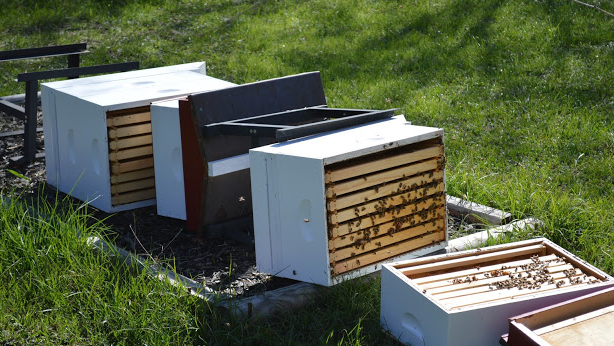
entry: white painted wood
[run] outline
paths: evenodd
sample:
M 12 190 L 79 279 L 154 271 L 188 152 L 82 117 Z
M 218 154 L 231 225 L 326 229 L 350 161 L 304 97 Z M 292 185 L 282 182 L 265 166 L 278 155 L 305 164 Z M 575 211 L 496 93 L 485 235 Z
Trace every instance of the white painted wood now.
M 484 231 L 474 233 L 467 236 L 449 240 L 446 250 L 447 253 L 472 249 L 482 246 L 487 243 L 488 238 L 497 238 L 505 235 L 505 233 L 513 232 L 517 230 L 533 229 L 543 224 L 540 220 L 533 218 L 528 218 L 526 219 L 518 220 L 501 226 L 493 227 Z
M 612 278 L 606 275 L 607 281 L 595 284 L 577 287 L 571 286 L 544 292 L 537 291 L 533 294 L 489 303 L 484 303 L 466 307 L 450 309 L 446 307 L 434 297 L 423 293 L 419 285 L 402 273 L 396 266 L 411 266 L 412 260 L 397 263 L 384 265 L 382 269 L 381 310 L 380 318 L 382 326 L 401 342 L 416 345 L 438 346 L 447 345 L 497 345 L 500 336 L 508 331 L 508 318 L 514 316 L 602 289 L 612 284 Z M 473 256 L 480 253 L 477 249 L 454 254 Z M 540 239 L 550 246 L 556 247 L 568 254 L 567 258 L 576 257 L 547 240 Z M 495 247 L 502 250 L 519 243 L 512 243 Z M 451 255 L 431 256 L 433 262 Z M 590 269 L 600 273 L 601 271 L 583 262 Z M 430 260 L 423 258 L 418 261 Z
M 70 94 L 74 94 L 78 95 L 79 91 L 76 89 L 84 88 L 92 84 L 96 84 L 111 83 L 119 81 L 128 81 L 144 77 L 149 77 L 158 75 L 171 74 L 184 71 L 189 71 L 206 75 L 206 66 L 205 62 L 195 62 L 169 66 L 115 73 L 102 75 L 91 77 L 87 77 L 50 82 L 42 84 L 52 85 L 52 89 L 64 91 Z
M 44 123 L 45 146 L 50 155 L 46 157 L 47 182 L 62 191 L 84 201 L 105 212 L 115 212 L 155 204 L 155 199 L 136 202 L 123 205 L 113 206 L 111 201 L 108 144 L 105 112 L 149 105 L 153 101 L 182 96 L 189 94 L 228 87 L 234 84 L 204 75 L 203 62 L 180 65 L 45 83 L 41 85 Z M 176 139 L 180 137 L 178 132 L 170 136 Z
M 214 177 L 231 173 L 246 169 L 249 169 L 250 165 L 249 154 L 243 154 L 236 156 L 227 158 L 214 161 L 208 162 L 208 176 Z
M 45 151 L 46 181 L 53 186 L 58 186 L 59 172 L 59 157 L 57 131 L 57 112 L 55 106 L 55 97 L 43 97 L 41 100 L 41 106 L 45 113 L 43 124 Z M 41 84 L 41 94 L 45 93 L 47 96 L 50 92 L 45 84 Z
M 150 108 L 151 112 L 152 137 L 153 147 L 155 178 L 156 176 L 156 206 L 158 215 L 184 220 L 186 220 L 186 206 L 184 184 L 181 138 L 179 119 L 179 107 L 178 100 L 171 100 L 153 103 Z
M 364 125 L 355 126 L 341 131 L 333 131 L 259 148 L 258 150 L 275 155 L 288 155 L 321 160 L 326 165 L 405 145 L 424 141 L 429 139 L 443 136 L 443 130 L 430 127 L 416 126 L 406 121 L 403 116 L 394 116 L 396 117 Z
M 383 151 L 405 144 L 411 144 L 443 135 L 441 129 L 409 126 L 402 115 L 390 119 L 323 134 L 311 136 L 279 144 L 274 144 L 250 150 L 250 165 L 257 267 L 261 271 L 279 276 L 326 286 L 331 286 L 343 280 L 350 279 L 377 271 L 383 263 L 418 257 L 445 248 L 445 241 L 381 261 L 377 263 L 333 277 L 330 273 L 330 262 L 328 249 L 327 218 L 324 175 L 325 165 L 343 160 Z
M 460 215 L 468 218 L 473 222 L 485 222 L 494 225 L 498 225 L 506 223 L 511 219 L 511 214 L 500 210 L 469 201 L 456 197 L 447 195 L 447 200 L 448 210 L 451 214 Z

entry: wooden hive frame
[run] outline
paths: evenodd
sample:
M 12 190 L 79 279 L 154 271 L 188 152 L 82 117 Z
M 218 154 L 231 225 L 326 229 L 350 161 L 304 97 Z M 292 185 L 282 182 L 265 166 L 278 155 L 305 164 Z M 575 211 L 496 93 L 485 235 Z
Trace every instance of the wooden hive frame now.
M 445 161 L 442 137 L 428 140 L 325 166 L 326 202 L 328 225 L 328 241 L 331 275 L 334 276 L 370 265 L 434 243 L 445 241 L 447 236 L 444 167 Z
M 151 199 L 155 198 L 155 186 L 153 152 L 151 125 L 151 115 L 149 106 L 139 107 L 107 112 L 107 122 L 109 153 L 109 160 L 112 201 L 113 206 Z
M 401 264 L 396 268 L 413 281 L 422 292 L 448 309 L 453 309 L 517 298 L 526 295 L 566 288 L 571 286 L 580 287 L 608 280 L 606 276 L 556 248 L 544 243 L 536 243 L 514 247 L 501 251 L 484 250 L 472 256 L 455 258 L 451 256 L 446 260 L 412 266 L 405 268 Z

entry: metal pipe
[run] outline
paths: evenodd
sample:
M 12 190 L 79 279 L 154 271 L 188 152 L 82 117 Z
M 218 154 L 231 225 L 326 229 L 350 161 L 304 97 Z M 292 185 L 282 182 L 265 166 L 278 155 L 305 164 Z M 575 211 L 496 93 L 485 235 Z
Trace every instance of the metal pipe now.
M 5 96 L 0 97 L 0 101 L 1 100 L 7 101 L 13 103 L 21 104 L 25 103 L 25 94 L 17 94 L 13 95 Z M 37 98 L 38 102 L 40 102 L 41 96 L 41 91 L 37 92 Z

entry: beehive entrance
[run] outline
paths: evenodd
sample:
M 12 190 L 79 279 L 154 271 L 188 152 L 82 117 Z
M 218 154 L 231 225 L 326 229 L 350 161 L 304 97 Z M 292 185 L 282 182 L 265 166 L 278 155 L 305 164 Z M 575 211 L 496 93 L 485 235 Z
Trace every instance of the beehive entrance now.
M 155 189 L 150 107 L 141 107 L 107 112 L 107 123 L 109 150 L 109 161 L 111 185 L 112 205 L 115 206 L 155 198 Z
M 338 275 L 348 271 L 363 267 L 442 241 L 446 239 L 444 163 L 444 149 L 441 137 L 430 140 L 396 148 L 331 165 L 325 166 L 328 222 L 329 256 L 332 276 Z

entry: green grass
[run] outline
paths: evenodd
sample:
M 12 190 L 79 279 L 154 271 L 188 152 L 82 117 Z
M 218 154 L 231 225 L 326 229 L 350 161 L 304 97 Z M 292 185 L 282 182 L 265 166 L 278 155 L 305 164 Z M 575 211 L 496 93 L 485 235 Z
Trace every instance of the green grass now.
M 378 1 L 374 0 L 254 1 L 173 1 L 163 0 L 70 2 L 61 0 L 7 2 L 0 21 L 0 50 L 87 41 L 91 52 L 82 58 L 83 65 L 140 60 L 142 68 L 205 60 L 209 74 L 238 84 L 312 70 L 321 71 L 328 103 L 332 107 L 363 108 L 396 108 L 415 124 L 442 127 L 445 131 L 448 193 L 512 212 L 515 218 L 533 216 L 545 221 L 545 230 L 514 235 L 508 241 L 544 235 L 609 273 L 614 274 L 614 173 L 614 18 L 570 0 L 484 0 Z M 183 320 L 189 314 L 196 322 L 183 322 L 181 331 L 160 329 L 151 340 L 162 343 L 165 337 L 204 343 L 313 343 L 380 344 L 390 341 L 378 328 L 378 284 L 356 284 L 333 289 L 332 299 L 265 322 L 225 324 L 221 318 L 199 315 L 202 310 L 189 300 L 174 310 L 169 297 L 168 319 Z M 70 303 L 83 295 L 52 294 L 35 308 L 5 314 L 23 320 L 36 318 L 38 323 L 17 325 L 4 315 L 1 327 L 25 335 L 50 335 L 59 329 L 48 311 L 54 300 L 66 302 L 66 328 L 79 336 L 93 328 L 82 343 L 115 342 L 113 328 L 105 329 L 89 318 L 80 319 L 78 305 Z M 19 72 L 63 66 L 63 59 L 0 63 L 0 95 L 22 93 L 23 85 L 9 83 Z M 114 264 L 92 265 L 126 280 L 139 280 L 139 286 L 157 285 L 142 277 L 122 275 Z M 142 323 L 145 305 L 125 306 L 112 312 L 131 314 L 128 323 Z M 2 255 L 2 273 L 19 258 L 17 246 Z M 99 296 L 97 304 L 112 304 L 122 297 L 111 291 Z M 4 284 L 2 292 L 14 291 L 8 297 L 38 293 Z M 28 281 L 31 286 L 44 291 L 46 280 L 69 280 L 55 277 Z M 591 0 L 596 5 L 614 13 L 611 1 Z M 47 251 L 42 238 L 28 252 Z M 51 261 L 69 261 L 67 253 Z M 40 275 L 52 272 L 33 267 Z M 166 292 L 167 288 L 150 288 L 156 292 Z M 86 290 L 75 285 L 77 293 Z M 91 256 L 73 249 L 80 256 Z
M 99 223 L 90 220 L 84 207 L 74 209 L 67 203 L 47 204 L 43 198 L 31 205 L 13 199 L 4 203 L 0 209 L 0 271 L 2 275 L 0 326 L 0 340 L 4 344 L 117 344 L 129 345 L 137 343 L 158 344 L 183 344 L 197 335 L 196 304 L 195 300 L 178 293 L 163 283 L 153 280 L 145 274 L 102 254 L 96 254 L 86 242 L 86 237 L 104 229 Z

